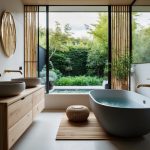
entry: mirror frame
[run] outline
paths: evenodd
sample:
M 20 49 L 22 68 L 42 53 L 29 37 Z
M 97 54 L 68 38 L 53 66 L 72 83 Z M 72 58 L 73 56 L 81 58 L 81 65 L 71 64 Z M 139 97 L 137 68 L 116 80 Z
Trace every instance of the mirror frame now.
M 6 56 L 9 57 L 13 56 L 16 50 L 16 27 L 14 19 L 12 14 L 9 12 L 5 10 L 5 11 L 2 12 L 0 24 L 0 39 L 3 51 Z M 8 26 L 7 28 L 6 26 L 4 30 L 3 26 L 6 22 Z M 6 45 L 8 44 L 11 45 L 7 47 L 4 45 Z M 5 36 L 4 38 L 4 34 L 8 34 Z M 10 23 L 10 19 L 11 17 L 11 21 Z M 10 35 L 11 34 L 13 35 Z M 14 48 L 11 48 L 12 47 Z

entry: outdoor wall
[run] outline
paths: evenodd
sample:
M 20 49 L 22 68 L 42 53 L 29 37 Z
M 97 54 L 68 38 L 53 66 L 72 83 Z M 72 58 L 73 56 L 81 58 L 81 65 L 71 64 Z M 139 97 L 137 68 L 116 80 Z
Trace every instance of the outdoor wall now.
M 18 67 L 23 67 L 22 70 L 24 67 L 24 8 L 22 2 L 19 0 L 0 0 L 0 17 L 3 11 L 5 10 L 11 12 L 14 18 L 14 19 L 16 26 L 16 50 L 15 55 L 9 58 L 5 56 L 2 50 L 1 43 L 0 46 L 0 75 L 1 73 L 0 81 L 3 80 L 9 80 L 14 77 L 20 77 L 21 75 L 17 73 L 10 73 L 4 74 L 4 70 L 7 69 L 13 69 L 17 70 L 20 68 Z
M 147 96 L 150 97 L 150 88 L 146 87 L 141 87 L 137 89 L 138 88 L 136 88 L 138 84 L 150 84 L 150 63 L 146 63 L 148 64 L 134 64 L 132 69 L 131 82 L 131 90 Z

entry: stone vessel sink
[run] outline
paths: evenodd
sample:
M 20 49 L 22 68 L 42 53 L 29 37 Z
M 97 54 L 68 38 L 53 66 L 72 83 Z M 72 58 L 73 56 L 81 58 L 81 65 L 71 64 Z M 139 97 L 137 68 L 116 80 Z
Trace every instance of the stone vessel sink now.
M 7 81 L 2 81 L 4 82 L 0 82 L 0 97 L 7 97 L 16 96 L 20 94 L 21 92 L 25 90 L 25 82 L 21 82 Z
M 35 87 L 41 83 L 40 80 L 40 78 L 33 77 L 30 77 L 26 78 L 20 78 L 12 79 L 12 81 L 14 81 L 25 82 L 26 86 L 26 88 L 31 88 Z

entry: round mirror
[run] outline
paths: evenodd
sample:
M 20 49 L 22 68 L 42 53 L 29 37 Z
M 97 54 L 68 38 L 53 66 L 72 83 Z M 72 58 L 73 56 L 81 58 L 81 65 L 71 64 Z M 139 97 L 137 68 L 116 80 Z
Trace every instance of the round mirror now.
M 14 20 L 12 14 L 9 12 L 4 11 L 2 14 L 0 28 L 0 32 L 2 48 L 3 48 L 4 52 L 6 55 L 7 56 L 9 57 L 13 55 L 16 49 L 16 29 Z

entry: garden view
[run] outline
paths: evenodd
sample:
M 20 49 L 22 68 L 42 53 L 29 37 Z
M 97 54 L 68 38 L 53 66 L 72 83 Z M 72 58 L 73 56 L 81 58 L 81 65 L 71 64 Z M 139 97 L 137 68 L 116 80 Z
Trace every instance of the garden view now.
M 101 85 L 104 80 L 108 80 L 108 13 L 99 13 L 50 13 L 50 18 L 49 27 L 50 31 L 49 36 L 49 81 L 53 81 L 54 85 L 61 86 L 91 86 Z M 150 20 L 149 13 L 135 12 L 133 14 L 132 21 L 133 29 L 132 27 L 133 39 L 133 63 L 141 63 L 150 62 L 150 44 L 149 40 L 150 36 Z M 39 38 L 40 46 L 46 49 L 46 27 L 41 24 L 40 29 Z M 42 80 L 44 84 L 46 80 L 46 69 L 44 64 L 40 72 L 40 76 Z M 43 15 L 40 16 L 43 18 Z
M 107 63 L 108 57 L 107 59 L 108 47 L 108 18 L 107 13 L 95 13 L 97 17 L 97 21 L 92 24 L 85 24 L 78 22 L 82 25 L 81 32 L 84 30 L 85 36 L 81 35 L 81 33 L 75 36 L 75 27 L 68 23 L 65 24 L 55 20 L 55 24 L 54 28 L 50 28 L 49 41 L 49 64 L 50 62 L 49 71 L 49 80 L 53 82 L 56 86 L 87 86 L 91 85 L 93 86 L 102 84 L 103 80 L 107 80 Z M 46 38 L 45 40 L 46 35 L 45 28 L 40 27 L 40 46 L 46 49 Z M 40 73 L 41 78 L 45 80 L 46 74 L 46 69 L 44 65 L 42 70 Z M 82 21 L 82 14 L 76 13 L 76 15 L 80 16 Z M 82 29 L 83 27 L 84 25 L 84 29 Z
M 148 12 L 133 12 L 132 18 L 133 20 L 132 22 L 133 26 L 132 30 L 133 38 L 133 62 L 136 63 L 149 63 L 150 61 L 150 41 L 149 43 L 150 35 L 150 13 Z

